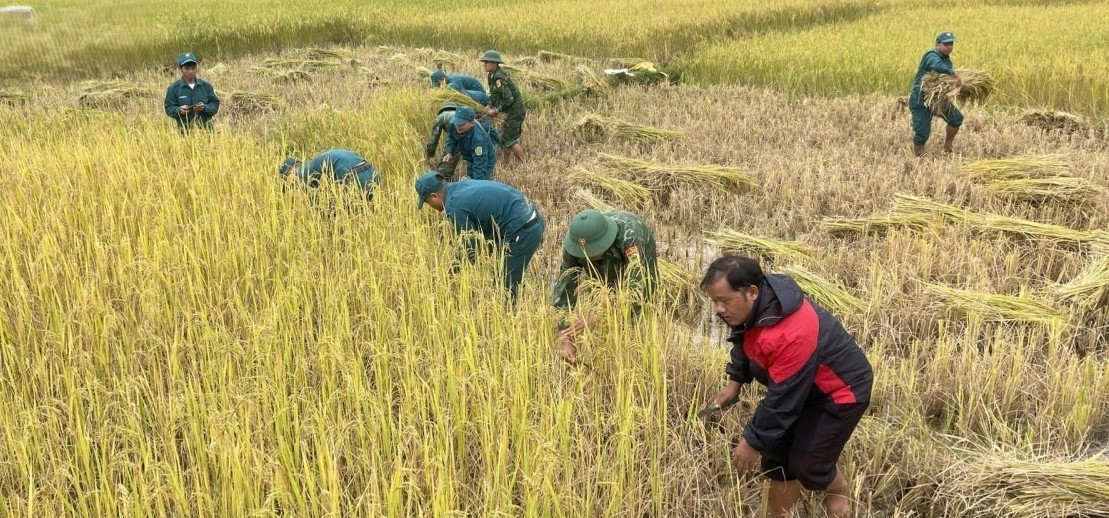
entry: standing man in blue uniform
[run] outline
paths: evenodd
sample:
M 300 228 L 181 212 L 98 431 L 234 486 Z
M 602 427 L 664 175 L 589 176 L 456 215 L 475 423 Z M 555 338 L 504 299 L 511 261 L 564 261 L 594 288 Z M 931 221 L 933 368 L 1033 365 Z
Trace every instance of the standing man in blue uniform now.
M 937 35 L 935 47 L 925 52 L 920 60 L 909 97 L 908 105 L 911 115 L 913 134 L 913 151 L 916 156 L 922 156 L 925 151 L 925 145 L 930 135 L 932 119 L 934 115 L 930 109 L 924 105 L 921 90 L 921 82 L 926 72 L 935 72 L 953 76 L 959 89 L 966 89 L 959 75 L 955 72 L 950 57 L 955 41 L 953 33 L 944 31 Z M 963 114 L 955 107 L 950 105 L 944 113 L 939 114 L 947 123 L 946 137 L 944 145 L 944 152 L 951 153 L 953 149 L 953 141 L 963 122 Z
M 168 86 L 164 103 L 165 113 L 176 121 L 178 128 L 183 134 L 195 127 L 207 129 L 210 125 L 210 121 L 219 111 L 220 101 L 210 83 L 197 77 L 198 62 L 195 54 L 188 52 L 179 54 L 177 62 L 182 76 Z

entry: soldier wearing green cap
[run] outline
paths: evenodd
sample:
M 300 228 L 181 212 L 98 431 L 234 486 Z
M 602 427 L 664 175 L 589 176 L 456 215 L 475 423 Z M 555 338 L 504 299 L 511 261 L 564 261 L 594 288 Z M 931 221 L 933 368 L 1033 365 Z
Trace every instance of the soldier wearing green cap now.
M 186 52 L 178 55 L 177 62 L 182 76 L 168 86 L 164 102 L 165 113 L 176 121 L 180 132 L 185 133 L 194 127 L 209 128 L 210 120 L 219 112 L 220 102 L 211 83 L 197 77 L 198 62 L 194 53 Z
M 339 183 L 350 185 L 357 185 L 365 194 L 367 199 L 372 199 L 374 186 L 381 182 L 380 175 L 372 165 L 354 151 L 342 149 L 330 149 L 314 156 L 305 164 L 297 157 L 287 157 L 279 166 L 278 170 L 280 175 L 287 179 L 297 179 L 309 188 L 316 188 L 323 177 L 330 178 Z
M 533 203 L 515 188 L 498 182 L 472 179 L 448 183 L 446 178 L 434 171 L 428 171 L 418 177 L 415 183 L 418 198 L 417 209 L 422 208 L 424 203 L 445 214 L 458 232 L 476 231 L 487 241 L 505 252 L 502 275 L 505 288 L 510 292 L 512 299 L 516 299 L 523 273 L 540 244 L 545 224 L 544 218 L 538 213 Z M 480 241 L 476 238 L 467 240 L 466 250 L 471 261 L 475 258 Z
M 500 66 L 503 62 L 500 53 L 494 50 L 487 50 L 480 59 L 487 74 L 490 101 L 485 115 L 492 117 L 502 112 L 507 116 L 501 132 L 501 146 L 508 149 L 518 160 L 523 161 L 522 147 L 519 142 L 526 113 L 524 102 L 519 90 L 512 79 Z
M 913 151 L 916 156 L 922 156 L 925 151 L 925 145 L 930 135 L 932 118 L 935 114 L 924 105 L 921 90 L 921 82 L 926 72 L 935 72 L 953 76 L 959 89 L 967 89 L 960 76 L 955 71 L 949 56 L 952 52 L 955 40 L 953 33 L 945 31 L 937 34 L 935 46 L 924 53 L 919 63 L 909 96 L 908 104 L 911 114 L 913 134 Z M 957 108 L 951 106 L 943 113 L 938 115 L 946 121 L 947 126 L 944 151 L 949 153 L 953 151 L 953 142 L 963 122 L 963 115 Z
M 460 106 L 455 111 L 447 127 L 447 137 L 442 162 L 449 162 L 460 155 L 467 165 L 467 175 L 471 178 L 477 180 L 491 180 L 496 161 L 496 143 L 493 137 L 484 125 L 475 122 L 475 112 L 468 106 Z
M 552 304 L 559 309 L 569 309 L 576 305 L 579 280 L 581 273 L 596 277 L 613 286 L 626 279 L 627 286 L 636 293 L 637 298 L 632 307 L 632 315 L 638 315 L 644 302 L 652 295 L 657 281 L 657 260 L 655 240 L 651 231 L 640 217 L 628 211 L 611 210 L 602 212 L 587 208 L 573 217 L 564 240 L 562 263 L 552 291 Z M 559 337 L 558 341 L 563 357 L 570 363 L 576 362 L 577 349 L 573 339 L 588 323 L 579 317 L 572 325 L 563 319 L 558 322 Z

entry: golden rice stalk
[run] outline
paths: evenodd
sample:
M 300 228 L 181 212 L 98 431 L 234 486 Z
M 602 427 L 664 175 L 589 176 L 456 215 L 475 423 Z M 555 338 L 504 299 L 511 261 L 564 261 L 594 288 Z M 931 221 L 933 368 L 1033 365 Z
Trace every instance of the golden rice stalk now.
M 895 195 L 894 212 L 902 214 L 928 212 L 940 215 L 949 220 L 969 224 L 980 230 L 1016 234 L 1030 238 L 1044 239 L 1062 242 L 1105 244 L 1109 243 L 1109 231 L 1101 230 L 1077 230 L 1066 227 L 987 213 L 976 213 L 928 199 L 899 193 Z
M 672 309 L 696 309 L 700 307 L 701 303 L 699 284 L 696 272 L 684 266 L 664 258 L 657 258 L 658 280 L 658 291 L 663 295 L 662 299 L 667 301 Z
M 1066 176 L 1048 178 L 1031 178 L 998 180 L 989 182 L 986 188 L 999 195 L 1010 196 L 1017 199 L 1039 203 L 1051 200 L 1067 203 L 1078 204 L 1084 204 L 1092 202 L 1102 194 L 1102 190 L 1097 186 L 1082 178 Z
M 279 107 L 280 103 L 279 98 L 271 94 L 256 92 L 235 91 L 230 95 L 229 100 L 230 108 L 235 112 L 243 114 L 259 114 L 274 111 Z
M 1056 289 L 1056 293 L 1063 299 L 1081 307 L 1090 309 L 1109 304 L 1109 253 L 1103 253 L 1089 265 L 1077 276 L 1068 283 L 1059 285 Z
M 807 245 L 796 241 L 780 241 L 752 236 L 729 229 L 722 229 L 714 232 L 704 231 L 706 243 L 713 245 L 725 250 L 745 251 L 749 250 L 778 259 L 804 260 L 811 259 L 811 252 Z
M 581 84 L 587 92 L 594 93 L 607 92 L 610 88 L 610 84 L 600 75 L 587 66 L 579 65 L 576 69 L 581 76 Z
M 827 280 L 800 265 L 788 265 L 779 268 L 778 272 L 788 275 L 796 281 L 806 295 L 823 307 L 837 313 L 849 312 L 854 313 L 861 312 L 864 308 L 863 302 L 838 283 Z
M 1024 113 L 1017 119 L 1021 123 L 1047 131 L 1058 131 L 1066 134 L 1086 131 L 1090 128 L 1090 124 L 1086 119 L 1079 115 L 1061 111 L 1045 110 L 1033 110 Z
M 1026 295 L 1015 296 L 985 293 L 958 289 L 936 284 L 923 283 L 923 287 L 926 292 L 936 295 L 941 303 L 949 309 L 964 315 L 976 315 L 988 321 L 999 322 L 1019 322 L 1041 324 L 1052 327 L 1062 326 L 1066 321 L 1065 315 L 1049 305 Z
M 926 73 L 921 82 L 921 92 L 923 104 L 936 114 L 943 114 L 952 105 L 962 105 L 968 102 L 980 103 L 985 101 L 993 89 L 994 83 L 993 79 L 984 71 L 968 69 L 960 69 L 956 71 L 964 83 L 965 89 L 959 89 L 956 85 L 954 76 L 933 72 Z
M 1006 454 L 990 454 L 956 466 L 948 470 L 939 479 L 938 498 L 970 502 L 974 508 L 966 510 L 969 514 L 1002 514 L 1009 516 L 1109 516 L 1109 461 L 1104 456 L 1078 460 L 1016 459 Z
M 1068 175 L 1070 167 L 1064 155 L 1057 154 L 1049 155 L 1035 155 L 1023 156 L 1005 159 L 981 160 L 969 162 L 962 167 L 962 173 L 973 181 L 986 182 L 990 181 L 1035 178 L 1047 178 Z
M 643 207 L 651 198 L 653 193 L 649 188 L 633 182 L 593 172 L 580 167 L 569 175 L 573 178 L 588 182 L 601 188 L 610 193 L 621 204 L 631 207 Z
M 681 135 L 678 131 L 634 124 L 619 119 L 611 118 L 590 113 L 585 115 L 576 123 L 575 128 L 579 135 L 588 140 L 598 140 L 605 137 L 644 142 L 655 142 L 673 139 Z
M 575 191 L 575 196 L 589 207 L 601 212 L 616 209 L 616 207 L 597 196 L 592 192 L 586 189 L 579 189 Z
M 925 213 L 894 213 L 883 215 L 876 215 L 860 218 L 841 218 L 827 217 L 822 220 L 821 225 L 829 234 L 836 236 L 844 236 L 850 234 L 874 234 L 883 235 L 893 228 L 907 228 L 913 231 L 924 231 L 934 224 L 934 218 Z
M 438 105 L 445 101 L 450 101 L 460 105 L 465 105 L 474 109 L 476 114 L 481 115 L 486 111 L 486 107 L 480 104 L 467 95 L 452 88 L 444 87 L 430 89 L 432 97 Z
M 618 168 L 634 174 L 637 180 L 649 184 L 667 185 L 674 183 L 686 183 L 721 189 L 756 187 L 758 183 L 754 178 L 739 169 L 712 164 L 696 165 L 670 164 L 660 164 L 616 155 L 600 154 L 602 161 L 611 167 Z

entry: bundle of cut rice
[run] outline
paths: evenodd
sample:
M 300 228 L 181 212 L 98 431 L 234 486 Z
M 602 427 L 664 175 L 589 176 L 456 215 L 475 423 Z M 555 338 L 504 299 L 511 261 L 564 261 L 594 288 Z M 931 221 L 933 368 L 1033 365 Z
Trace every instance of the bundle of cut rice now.
M 598 211 L 614 210 L 616 207 L 597 196 L 592 192 L 586 189 L 578 189 L 575 193 L 576 197 L 590 207 Z
M 608 137 L 613 137 L 631 141 L 652 142 L 677 138 L 680 134 L 678 131 L 634 124 L 618 119 L 606 117 L 591 113 L 583 116 L 576 124 L 576 130 L 584 139 L 593 141 Z
M 609 167 L 630 173 L 642 184 L 665 186 L 677 183 L 684 183 L 700 185 L 709 188 L 734 189 L 755 187 L 759 184 L 754 178 L 739 169 L 712 164 L 691 165 L 687 164 L 661 164 L 615 155 L 601 154 L 600 157 Z
M 273 111 L 279 108 L 280 100 L 275 96 L 271 94 L 256 92 L 235 91 L 229 97 L 228 102 L 230 110 L 234 113 L 249 115 L 255 115 Z
M 431 95 L 438 105 L 445 101 L 450 101 L 460 105 L 465 105 L 474 109 L 476 114 L 481 115 L 486 111 L 486 107 L 480 104 L 467 95 L 452 88 L 445 87 L 431 89 Z
M 1013 296 L 978 292 L 953 288 L 935 284 L 923 283 L 924 290 L 937 296 L 940 303 L 949 309 L 964 315 L 976 315 L 984 320 L 996 322 L 1019 322 L 1041 324 L 1051 327 L 1062 327 L 1067 320 L 1065 315 L 1049 305 L 1026 295 Z
M 1055 291 L 1061 298 L 1084 308 L 1091 309 L 1102 306 L 1109 305 L 1109 246 L 1077 276 L 1069 282 L 1058 286 Z
M 1047 131 L 1056 131 L 1067 134 L 1088 131 L 1091 125 L 1082 116 L 1062 111 L 1046 110 L 1031 110 L 1021 115 L 1018 119 L 1021 123 Z
M 843 236 L 849 234 L 873 234 L 882 235 L 886 233 L 892 228 L 907 228 L 914 231 L 922 231 L 927 229 L 935 222 L 935 218 L 923 213 L 895 213 L 883 215 L 876 215 L 860 218 L 841 218 L 827 217 L 822 220 L 821 225 L 828 233 L 837 236 Z
M 2 90 L 0 93 L 0 103 L 15 105 L 22 104 L 30 100 L 31 96 L 23 91 L 17 90 Z
M 307 59 L 312 60 L 342 59 L 346 57 L 344 53 L 339 51 L 330 49 L 313 48 L 307 50 L 306 55 Z
M 284 71 L 276 72 L 274 76 L 274 80 L 280 82 L 289 82 L 287 83 L 311 80 L 311 75 L 303 70 L 295 69 L 289 69 Z
M 955 70 L 963 81 L 963 88 L 957 87 L 954 76 L 929 71 L 922 79 L 921 86 L 922 103 L 935 114 L 940 115 L 946 112 L 948 108 L 954 105 L 961 106 L 967 102 L 980 103 L 985 102 L 994 87 L 994 80 L 984 71 L 968 69 Z
M 130 99 L 149 95 L 149 91 L 122 81 L 111 80 L 109 81 L 89 81 L 82 84 L 82 92 L 78 98 L 78 105 L 85 107 L 100 108 L 117 108 Z
M 861 311 L 864 307 L 863 302 L 838 283 L 825 279 L 810 270 L 799 265 L 788 265 L 778 269 L 778 272 L 788 275 L 796 281 L 806 295 L 823 307 L 837 313 L 856 313 Z
M 937 478 L 935 500 L 958 507 L 951 510 L 952 515 L 972 516 L 1073 517 L 1109 516 L 1109 459 L 1103 454 L 1083 459 L 1037 458 L 1029 459 L 995 449 L 986 453 L 969 452 L 957 456 L 966 460 L 953 465 Z
M 745 234 L 729 229 L 723 229 L 713 232 L 705 231 L 705 242 L 724 250 L 746 251 L 750 250 L 774 258 L 781 258 L 797 260 L 804 260 L 811 259 L 811 251 L 805 244 L 795 241 L 781 241 L 757 237 Z
M 523 82 L 530 83 L 537 86 L 542 89 L 551 90 L 561 90 L 570 89 L 574 87 L 573 81 L 525 69 L 502 64 L 501 67 L 511 72 L 515 79 L 517 77 Z
M 581 61 L 586 58 L 548 51 L 539 51 L 537 55 L 538 61 L 546 63 L 549 63 L 557 61 Z
M 1077 230 L 1066 227 L 987 213 L 977 213 L 928 199 L 902 194 L 895 194 L 895 213 L 931 213 L 939 215 L 948 220 L 969 224 L 975 227 L 979 230 L 1015 234 L 1031 238 L 1044 239 L 1062 242 L 1102 244 L 1109 244 L 1109 231 L 1101 230 Z
M 652 190 L 642 185 L 626 180 L 590 171 L 579 167 L 569 175 L 573 178 L 585 181 L 597 186 L 607 191 L 624 206 L 639 208 L 644 207 L 652 197 Z
M 997 194 L 1011 197 L 1021 200 L 1042 203 L 1052 201 L 1078 205 L 1088 204 L 1096 200 L 1102 195 L 1102 191 L 1099 187 L 1084 179 L 1067 176 L 1046 178 L 1017 178 L 991 181 L 987 184 L 987 188 Z
M 999 180 L 1038 178 L 1048 178 L 1068 174 L 1070 167 L 1064 155 L 1056 154 L 1048 155 L 1030 155 L 1004 159 L 977 160 L 969 162 L 962 167 L 962 171 L 971 181 L 981 181 L 985 182 Z

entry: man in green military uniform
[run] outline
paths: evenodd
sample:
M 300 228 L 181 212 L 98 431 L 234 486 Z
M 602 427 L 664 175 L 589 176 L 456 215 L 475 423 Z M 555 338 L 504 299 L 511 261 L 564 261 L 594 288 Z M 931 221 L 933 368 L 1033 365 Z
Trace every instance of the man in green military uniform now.
M 911 114 L 913 134 L 913 151 L 916 156 L 922 156 L 925 151 L 925 145 L 930 135 L 933 112 L 924 105 L 921 90 L 921 82 L 926 72 L 935 72 L 953 76 L 957 85 L 961 90 L 966 88 L 959 75 L 955 72 L 950 57 L 955 41 L 953 33 L 945 31 L 937 34 L 935 46 L 924 53 L 918 66 L 909 97 L 908 104 Z M 953 152 L 953 142 L 963 122 L 963 114 L 956 108 L 950 105 L 945 112 L 939 115 L 947 122 L 946 137 L 943 150 L 948 153 Z
M 474 261 L 482 238 L 504 252 L 502 275 L 505 288 L 510 292 L 511 298 L 515 301 L 524 271 L 541 243 L 545 220 L 538 212 L 534 204 L 515 188 L 495 181 L 469 179 L 457 182 L 449 182 L 440 174 L 434 171 L 428 171 L 417 178 L 414 186 L 418 196 L 417 210 L 426 204 L 446 215 L 458 232 L 474 231 L 481 234 L 481 238 L 467 239 L 466 246 L 468 257 Z
M 501 147 L 509 150 L 518 160 L 523 161 L 523 155 L 522 148 L 519 142 L 526 113 L 524 102 L 517 87 L 512 79 L 499 65 L 503 62 L 500 54 L 494 50 L 487 50 L 480 59 L 487 74 L 490 101 L 485 115 L 491 117 L 503 112 L 507 117 L 501 132 Z
M 195 54 L 188 52 L 179 54 L 177 62 L 182 76 L 168 86 L 164 102 L 165 113 L 176 121 L 179 130 L 184 133 L 195 127 L 208 128 L 212 117 L 216 115 L 220 106 L 220 101 L 210 83 L 197 77 L 198 62 Z
M 630 212 L 614 210 L 602 212 L 587 208 L 573 217 L 564 240 L 562 263 L 552 291 L 552 303 L 556 308 L 565 310 L 576 306 L 579 278 L 582 273 L 601 279 L 610 286 L 614 286 L 624 279 L 637 298 L 632 307 L 632 315 L 638 315 L 642 306 L 653 294 L 658 275 L 656 247 L 652 232 L 641 218 Z M 562 319 L 558 324 L 559 335 L 558 342 L 563 358 L 570 363 L 575 363 L 577 354 L 575 335 L 586 327 L 588 321 L 578 317 L 572 325 Z

